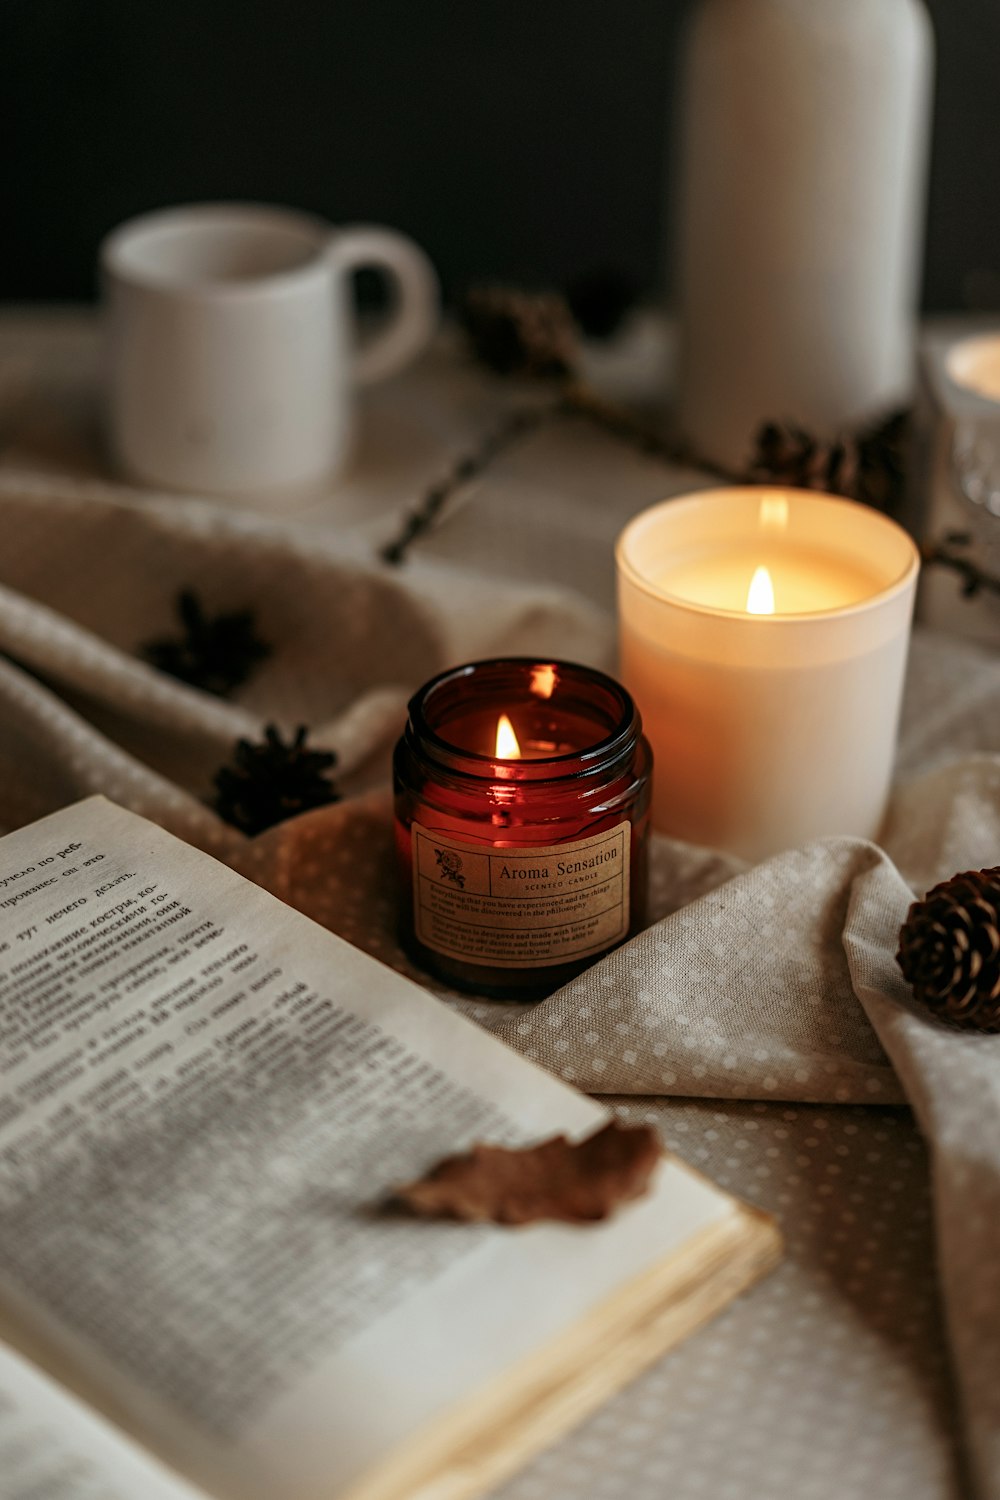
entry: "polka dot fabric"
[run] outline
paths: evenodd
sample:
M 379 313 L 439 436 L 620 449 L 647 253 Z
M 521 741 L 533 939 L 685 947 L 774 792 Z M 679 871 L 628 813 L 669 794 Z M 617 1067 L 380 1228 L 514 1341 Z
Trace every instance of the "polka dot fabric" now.
M 502 1489 L 503 1500 L 831 1500 L 940 1500 L 961 1495 L 955 1451 L 948 1433 L 949 1383 L 933 1270 L 933 1229 L 924 1148 L 904 1111 L 688 1101 L 639 1101 L 611 1100 L 622 1119 L 655 1124 L 669 1147 L 722 1184 L 775 1213 L 785 1229 L 786 1257 L 777 1271 L 563 1441 Z
M 657 839 L 653 851 L 654 922 L 645 933 L 537 1006 L 504 1006 L 437 992 L 542 1065 L 612 1102 L 624 1118 L 653 1122 L 670 1148 L 733 1192 L 775 1213 L 786 1237 L 787 1260 L 775 1275 L 504 1489 L 511 1500 L 677 1496 L 785 1497 L 958 1496 L 965 1464 L 977 1467 L 982 1495 L 997 1494 L 999 1417 L 990 1370 L 1000 1370 L 1000 1302 L 991 1241 L 1000 1217 L 999 1039 L 959 1037 L 914 1011 L 894 960 L 895 942 L 913 892 L 886 851 L 858 840 L 837 840 L 791 852 L 754 869 Z M 375 792 L 284 825 L 255 841 L 247 868 L 289 901 L 375 955 L 426 983 L 397 945 L 389 798 Z M 992 811 L 994 835 L 1000 842 L 1000 801 L 990 802 L 994 765 L 988 757 L 957 767 L 954 781 Z M 955 809 L 934 819 L 942 841 L 936 861 L 929 837 L 921 846 L 935 879 L 952 849 Z M 958 1456 L 948 1347 L 956 1357 L 970 1454 Z M 911 1100 L 931 1146 L 938 1222 L 937 1249 L 926 1150 L 904 1100 Z
M 857 884 L 871 867 L 885 867 L 886 902 L 871 918 L 887 932 L 897 931 L 912 895 L 875 847 L 859 841 L 842 840 L 791 852 L 740 874 L 659 922 L 524 1017 L 502 1029 L 502 1036 L 550 1069 L 592 1091 L 895 1103 L 903 1098 L 896 1078 L 856 996 L 840 938 Z M 668 849 L 659 849 L 657 863 L 670 859 Z
M 879 847 L 843 838 L 785 853 L 751 870 L 720 855 L 653 839 L 651 925 L 638 938 L 533 1009 L 437 992 L 542 1065 L 609 1101 L 625 1119 L 650 1121 L 684 1159 L 779 1218 L 788 1252 L 778 1271 L 503 1488 L 505 1500 L 943 1500 L 971 1492 L 1000 1500 L 1000 1292 L 995 1241 L 1000 1223 L 1000 1039 L 958 1036 L 915 1012 L 892 959 L 899 925 L 914 891 L 1000 856 L 1000 665 L 995 654 L 925 636 L 914 641 L 895 794 Z M 529 650 L 610 665 L 610 544 L 626 514 L 666 492 L 662 469 L 596 435 L 541 434 L 399 573 L 374 563 L 373 527 L 309 529 L 175 497 L 139 496 L 101 481 L 0 472 L 0 828 L 13 828 L 88 794 L 101 791 L 226 861 L 360 947 L 420 980 L 397 945 L 387 760 L 410 692 L 435 670 L 478 655 Z M 218 820 L 205 803 L 212 773 L 239 734 L 258 734 L 265 719 L 312 725 L 314 742 L 338 750 L 344 800 L 248 841 Z M 345 481 L 362 517 L 383 484 L 396 512 L 413 497 L 412 455 L 375 452 L 373 436 L 407 430 L 428 477 L 495 417 L 497 395 L 452 364 L 406 395 L 379 393 L 381 426 L 368 431 L 369 478 Z M 167 631 L 180 585 L 194 584 L 213 610 L 254 607 L 275 653 L 237 702 L 224 704 L 156 674 L 137 657 L 140 641 Z

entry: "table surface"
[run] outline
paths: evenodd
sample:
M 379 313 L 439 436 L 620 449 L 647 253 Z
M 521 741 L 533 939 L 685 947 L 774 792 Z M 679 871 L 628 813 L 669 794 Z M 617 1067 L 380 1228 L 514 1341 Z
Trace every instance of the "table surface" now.
M 793 1497 L 797 1500 L 941 1500 L 962 1493 L 954 1442 L 947 1360 L 935 1276 L 932 1212 L 926 1153 L 907 1110 L 643 1097 L 609 1101 L 624 1119 L 654 1123 L 670 1148 L 724 1186 L 778 1216 L 787 1244 L 781 1268 L 503 1488 L 505 1500 L 703 1500 Z M 663 465 L 576 421 L 540 430 L 511 452 L 415 552 L 415 567 L 452 569 L 572 590 L 610 615 L 613 608 L 612 544 L 624 520 L 650 502 L 709 481 L 703 475 Z M 336 535 L 347 551 L 389 539 L 422 489 L 491 428 L 513 402 L 538 398 L 473 368 L 446 336 L 416 370 L 364 396 L 352 466 L 329 492 L 277 517 L 289 530 Z M 0 469 L 106 479 L 98 419 L 99 353 L 95 316 L 90 309 L 9 310 L 0 315 Z M 656 320 L 645 320 L 592 362 L 594 378 L 612 393 L 645 400 L 665 385 L 670 349 Z

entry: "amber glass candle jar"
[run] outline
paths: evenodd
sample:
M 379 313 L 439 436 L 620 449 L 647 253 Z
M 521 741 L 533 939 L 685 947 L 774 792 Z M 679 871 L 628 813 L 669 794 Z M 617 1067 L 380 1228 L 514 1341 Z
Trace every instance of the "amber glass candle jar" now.
M 394 756 L 396 831 L 405 946 L 420 965 L 456 987 L 500 998 L 531 999 L 549 993 L 638 929 L 645 908 L 651 757 L 638 712 L 625 688 L 604 674 L 579 665 L 515 658 L 474 663 L 443 673 L 424 686 L 410 702 L 408 723 Z

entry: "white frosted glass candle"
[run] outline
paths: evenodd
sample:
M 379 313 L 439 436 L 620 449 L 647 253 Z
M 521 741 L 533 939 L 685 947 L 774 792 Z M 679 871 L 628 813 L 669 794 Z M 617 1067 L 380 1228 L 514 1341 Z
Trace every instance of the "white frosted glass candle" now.
M 634 518 L 618 540 L 620 674 L 638 704 L 654 756 L 653 826 L 671 836 L 757 860 L 813 838 L 837 834 L 876 835 L 889 789 L 919 558 L 911 537 L 885 516 L 847 500 L 803 491 L 754 487 L 706 491 L 664 502 Z
M 959 387 L 986 402 L 1000 404 L 1000 331 L 967 337 L 954 345 L 947 355 L 945 367 L 948 377 Z
M 793 421 L 825 437 L 906 401 L 912 385 L 930 115 L 933 39 L 923 0 L 698 0 L 692 10 L 682 72 L 676 220 L 676 285 L 679 320 L 679 426 L 697 452 L 733 471 L 743 471 L 752 450 L 755 431 L 765 421 Z

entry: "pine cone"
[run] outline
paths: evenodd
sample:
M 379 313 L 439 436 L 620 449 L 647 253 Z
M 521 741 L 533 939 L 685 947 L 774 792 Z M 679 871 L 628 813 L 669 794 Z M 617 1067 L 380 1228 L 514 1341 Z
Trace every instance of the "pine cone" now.
M 177 596 L 176 607 L 182 634 L 178 637 L 151 640 L 140 647 L 141 656 L 158 670 L 219 697 L 226 697 L 250 678 L 258 664 L 270 654 L 270 646 L 257 635 L 253 611 L 245 610 L 212 616 L 207 613 L 194 589 L 184 589 Z
M 219 816 L 251 837 L 299 813 L 338 801 L 341 795 L 325 772 L 337 762 L 335 752 L 305 749 L 307 728 L 300 726 L 293 740 L 286 746 L 276 726 L 269 724 L 265 730 L 265 741 L 261 745 L 242 738 L 237 742 L 232 765 L 222 767 L 214 777 L 215 796 L 212 805 Z
M 915 998 L 940 1017 L 963 1027 L 988 1032 L 1000 1032 L 1000 866 L 961 873 L 931 889 L 924 900 L 913 904 L 902 927 L 897 960 L 907 981 L 912 984 Z
M 459 308 L 461 319 L 477 357 L 499 374 L 553 377 L 563 377 L 574 372 L 579 356 L 576 324 L 565 300 L 556 293 L 530 293 L 501 286 L 485 286 L 470 289 Z
M 755 442 L 755 452 L 746 476 L 754 483 L 775 483 L 848 496 L 853 495 L 859 469 L 858 444 L 847 435 L 830 442 L 822 442 L 803 429 L 790 425 L 767 423 L 759 429 Z
M 854 434 L 842 434 L 830 441 L 822 441 L 797 426 L 769 422 L 759 428 L 755 441 L 755 451 L 746 475 L 750 483 L 773 483 L 845 496 L 892 514 L 897 509 L 902 498 L 905 477 L 903 460 L 907 433 L 907 413 L 900 412 Z

